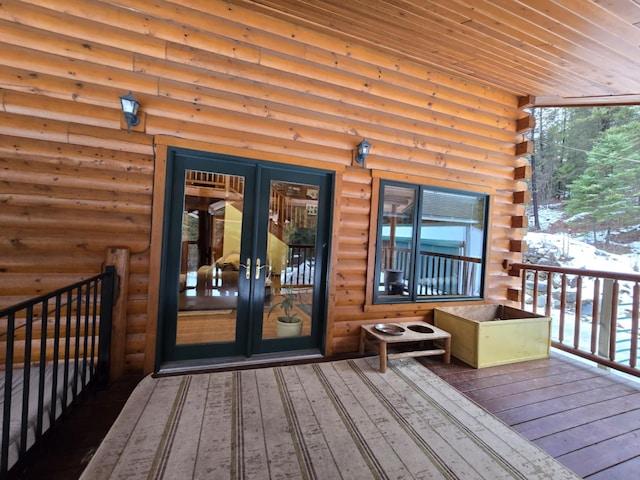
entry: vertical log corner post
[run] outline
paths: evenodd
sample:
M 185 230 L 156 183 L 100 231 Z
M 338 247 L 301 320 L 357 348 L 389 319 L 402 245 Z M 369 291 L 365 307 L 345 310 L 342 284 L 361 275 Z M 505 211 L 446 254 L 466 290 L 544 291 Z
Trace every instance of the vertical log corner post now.
M 114 295 L 112 322 L 109 377 L 112 381 L 120 378 L 124 375 L 126 338 L 127 332 L 127 313 L 129 268 L 130 250 L 127 248 L 108 247 L 106 251 L 104 265 L 114 265 L 117 280 Z

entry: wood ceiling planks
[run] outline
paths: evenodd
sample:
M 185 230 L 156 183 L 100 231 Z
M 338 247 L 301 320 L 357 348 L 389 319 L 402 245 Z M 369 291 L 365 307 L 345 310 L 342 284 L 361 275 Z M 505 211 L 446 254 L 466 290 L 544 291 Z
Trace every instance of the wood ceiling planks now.
M 434 68 L 523 96 L 532 95 L 536 97 L 536 105 L 640 104 L 640 2 L 633 0 L 349 0 L 229 0 L 230 4 L 248 5 L 257 10 L 330 35 L 355 44 L 360 44 Z

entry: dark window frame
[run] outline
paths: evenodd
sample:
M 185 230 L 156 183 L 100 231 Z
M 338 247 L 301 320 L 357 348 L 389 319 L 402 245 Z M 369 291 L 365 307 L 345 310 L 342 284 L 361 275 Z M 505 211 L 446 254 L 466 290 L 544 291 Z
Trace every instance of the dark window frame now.
M 402 182 L 393 180 L 381 179 L 379 187 L 379 200 L 377 218 L 373 300 L 373 305 L 426 303 L 456 301 L 476 301 L 484 299 L 490 220 L 489 216 L 490 194 L 466 190 L 441 187 L 426 184 Z M 426 275 L 420 280 L 418 271 L 422 269 L 425 273 L 429 267 L 433 277 L 435 266 L 426 267 L 424 255 L 420 258 L 421 268 L 415 258 L 420 255 L 420 248 L 414 247 L 429 239 L 420 238 L 424 224 L 423 201 L 426 193 L 431 194 L 440 194 L 467 197 L 477 200 L 482 199 L 481 245 L 465 245 L 459 248 L 473 248 L 481 253 L 481 257 L 476 257 L 472 260 L 470 256 L 452 253 L 435 254 L 438 260 L 431 259 L 426 261 L 440 261 L 442 265 L 450 264 L 450 268 L 466 273 L 455 280 L 459 284 L 465 284 L 465 280 L 471 280 L 472 292 L 460 292 L 460 286 L 455 292 L 447 293 L 445 288 L 439 283 L 442 293 L 433 293 L 438 290 L 426 285 Z M 403 263 L 403 267 L 397 270 L 391 269 L 391 275 L 382 263 L 389 262 L 389 252 L 384 252 L 385 242 L 383 230 L 386 226 L 384 208 L 386 187 L 393 187 L 415 193 L 415 200 L 410 227 L 411 235 L 408 248 L 400 249 L 392 249 L 391 255 L 395 257 L 397 250 L 404 250 L 408 257 Z M 446 248 L 455 249 L 451 242 L 433 239 L 433 244 L 439 243 Z M 431 294 L 418 294 L 418 288 L 427 291 L 431 288 Z M 409 278 L 393 279 L 393 275 L 402 275 Z M 434 276 L 442 280 L 443 274 L 438 274 Z

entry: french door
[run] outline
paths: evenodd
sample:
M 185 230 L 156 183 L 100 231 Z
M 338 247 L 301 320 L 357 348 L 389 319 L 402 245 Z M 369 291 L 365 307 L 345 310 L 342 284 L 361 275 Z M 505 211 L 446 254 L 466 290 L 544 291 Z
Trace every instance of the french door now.
M 270 354 L 271 359 L 280 352 L 321 352 L 325 322 L 328 247 L 330 230 L 332 174 L 314 169 L 297 168 L 233 157 L 183 150 L 170 150 L 168 156 L 161 284 L 159 363 L 227 357 L 234 359 Z

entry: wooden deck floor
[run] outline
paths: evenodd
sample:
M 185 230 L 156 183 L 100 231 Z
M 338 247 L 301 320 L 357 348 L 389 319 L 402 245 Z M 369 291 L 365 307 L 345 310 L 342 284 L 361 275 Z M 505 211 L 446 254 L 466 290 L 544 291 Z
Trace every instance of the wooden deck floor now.
M 554 354 L 548 359 L 476 370 L 457 361 L 445 366 L 437 357 L 424 357 L 419 360 L 442 378 L 583 477 L 592 480 L 626 480 L 639 478 L 640 466 L 640 383 L 621 378 L 560 354 Z M 15 480 L 47 479 L 66 480 L 77 479 L 91 455 L 115 418 L 138 379 L 118 383 L 106 392 L 99 392 L 96 398 L 83 405 L 46 443 L 20 471 L 12 472 L 9 478 Z
M 626 480 L 639 477 L 640 467 L 640 382 L 609 373 L 555 352 L 551 358 L 477 370 L 455 361 L 448 365 L 431 358 L 422 358 L 421 362 L 457 389 L 539 446 L 583 478 L 591 480 Z

